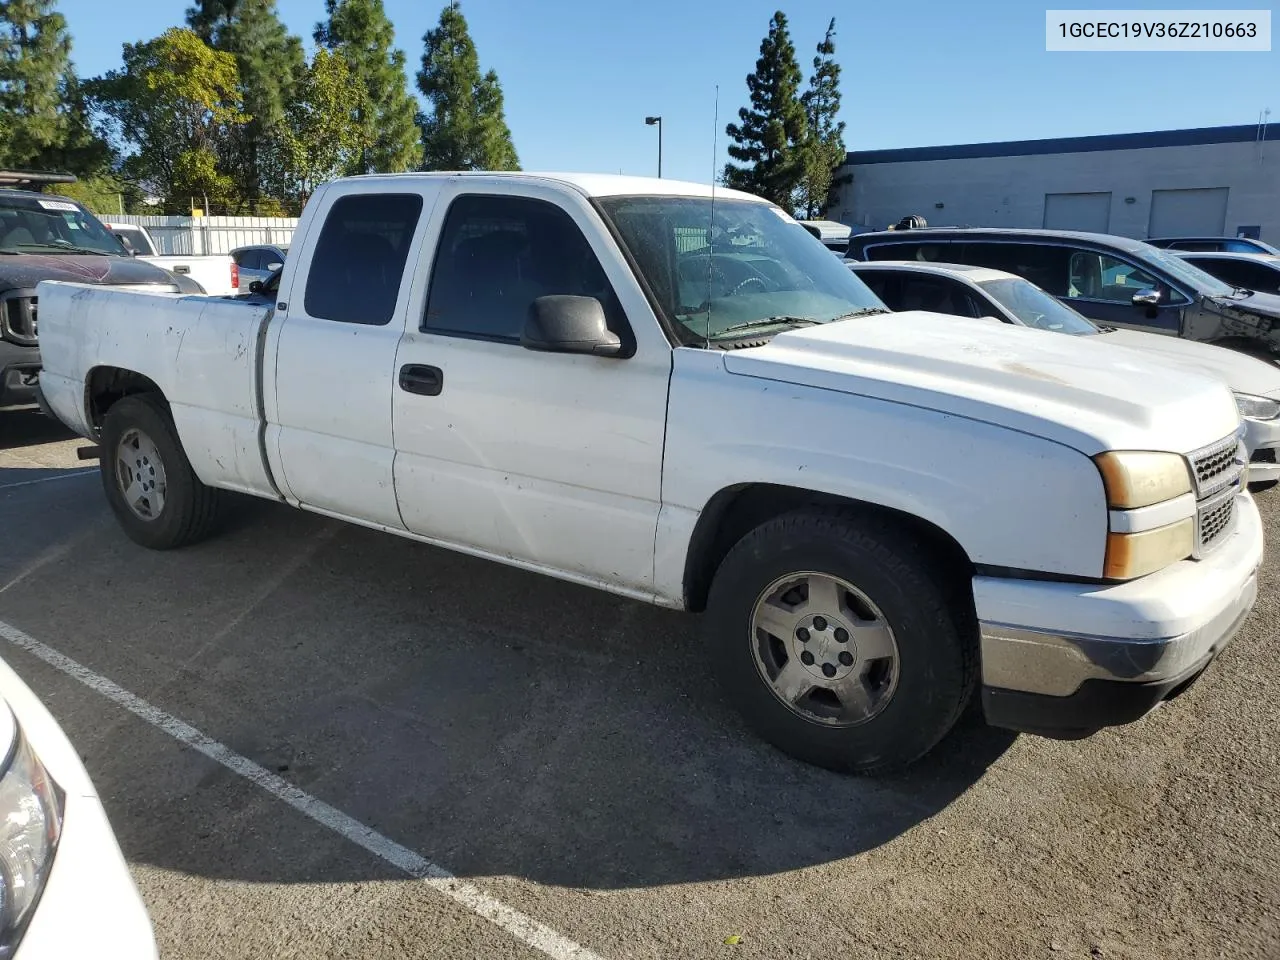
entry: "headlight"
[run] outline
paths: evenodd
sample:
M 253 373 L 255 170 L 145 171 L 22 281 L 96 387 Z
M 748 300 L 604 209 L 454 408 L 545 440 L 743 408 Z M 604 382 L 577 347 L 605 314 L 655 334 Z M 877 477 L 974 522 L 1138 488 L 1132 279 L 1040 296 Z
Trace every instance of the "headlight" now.
M 1270 420 L 1280 417 L 1280 401 L 1253 395 L 1237 393 L 1234 396 L 1237 408 L 1240 416 L 1258 420 Z
M 62 824 L 63 795 L 19 732 L 16 737 L 14 750 L 0 780 L 0 958 L 10 957 L 16 949 L 49 875 Z
M 1177 454 L 1141 451 L 1114 451 L 1101 454 L 1094 458 L 1101 473 L 1109 507 L 1115 509 L 1133 509 L 1161 502 L 1192 492 L 1191 479 L 1186 460 Z
M 1134 533 L 1108 533 L 1103 576 L 1109 579 L 1128 580 L 1147 575 L 1188 557 L 1193 553 L 1195 529 L 1193 517 L 1172 524 Z

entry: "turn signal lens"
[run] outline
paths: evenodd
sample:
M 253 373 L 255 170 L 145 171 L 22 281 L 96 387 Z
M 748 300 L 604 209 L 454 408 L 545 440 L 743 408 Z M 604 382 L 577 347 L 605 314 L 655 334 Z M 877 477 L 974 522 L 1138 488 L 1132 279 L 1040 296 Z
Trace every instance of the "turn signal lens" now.
M 1184 457 L 1172 453 L 1139 451 L 1113 451 L 1098 455 L 1094 459 L 1101 473 L 1109 507 L 1115 509 L 1127 509 L 1138 508 L 1166 501 L 1190 492 L 1192 488 L 1190 474 Z
M 1104 567 L 1104 577 L 1117 580 L 1130 580 L 1149 574 L 1190 556 L 1194 547 L 1195 526 L 1193 517 L 1175 523 L 1136 533 L 1108 533 Z

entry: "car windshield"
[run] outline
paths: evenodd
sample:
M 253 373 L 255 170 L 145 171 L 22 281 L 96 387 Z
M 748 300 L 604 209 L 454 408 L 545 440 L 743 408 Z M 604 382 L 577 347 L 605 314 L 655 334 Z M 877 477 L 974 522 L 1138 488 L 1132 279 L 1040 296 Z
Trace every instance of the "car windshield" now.
M 1203 296 L 1220 297 L 1227 297 L 1235 293 L 1235 288 L 1216 278 L 1177 255 L 1160 248 L 1144 245 L 1146 249 L 1142 250 L 1141 257 L 1157 266 L 1191 288 L 1193 292 Z
M 12 254 L 31 253 L 77 254 L 82 253 L 122 256 L 128 255 L 120 240 L 86 210 L 74 201 L 32 193 L 28 196 L 0 196 L 0 252 Z
M 609 198 L 600 202 L 669 321 L 679 326 L 688 342 L 729 340 L 779 332 L 788 327 L 888 311 L 882 302 L 809 232 L 779 209 L 766 203 L 731 199 L 667 197 L 641 196 Z
M 1089 335 L 1099 333 L 1099 328 L 1081 314 L 1032 283 L 1020 278 L 1009 277 L 979 282 L 981 289 L 1016 316 L 1024 325 L 1040 329 L 1077 335 Z

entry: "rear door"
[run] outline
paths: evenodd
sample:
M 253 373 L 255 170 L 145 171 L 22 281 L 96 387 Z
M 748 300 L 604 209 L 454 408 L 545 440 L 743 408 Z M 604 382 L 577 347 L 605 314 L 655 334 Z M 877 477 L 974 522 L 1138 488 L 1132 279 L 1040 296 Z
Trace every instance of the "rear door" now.
M 441 199 L 428 232 L 433 256 L 419 264 L 422 278 L 396 362 L 400 379 L 393 400 L 397 455 L 394 474 L 401 515 L 408 530 L 439 541 L 638 593 L 651 590 L 667 398 L 673 352 L 639 287 L 588 201 L 530 183 L 476 183 L 459 177 Z M 532 352 L 520 346 L 520 335 L 535 297 L 560 294 L 595 297 L 603 303 L 611 328 L 634 352 L 622 358 Z
M 401 282 L 424 215 L 424 198 L 419 192 L 326 194 L 311 230 L 319 233 L 314 241 L 297 246 L 302 259 L 277 309 L 288 315 L 265 362 L 275 375 L 275 391 L 269 396 L 267 441 L 277 452 L 282 490 L 306 508 L 403 530 L 393 484 L 392 399 L 395 361 L 410 284 Z

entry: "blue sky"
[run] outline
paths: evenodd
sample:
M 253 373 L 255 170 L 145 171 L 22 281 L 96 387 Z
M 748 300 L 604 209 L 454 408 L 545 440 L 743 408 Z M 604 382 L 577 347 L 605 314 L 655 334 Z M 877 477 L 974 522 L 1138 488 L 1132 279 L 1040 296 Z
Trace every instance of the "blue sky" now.
M 830 16 L 836 15 L 847 146 L 860 149 L 1094 134 L 1256 122 L 1263 107 L 1275 107 L 1272 120 L 1280 120 L 1280 53 L 1047 53 L 1044 49 L 1044 8 L 1071 7 L 1069 2 L 1036 3 L 1025 0 L 858 0 L 847 2 L 801 0 L 784 5 L 805 74 Z M 623 4 L 600 0 L 460 0 L 485 68 L 496 68 L 504 87 L 508 120 L 524 169 L 654 173 L 656 162 L 656 131 L 642 122 L 647 113 L 664 116 L 664 175 L 706 182 L 725 157 L 723 126 L 747 100 L 746 80 L 778 0 L 652 0 Z M 182 21 L 189 0 L 60 0 L 73 35 L 73 56 L 82 75 L 93 75 L 119 65 L 121 43 L 146 39 Z M 435 24 L 442 4 L 426 0 L 384 0 L 401 46 L 416 72 L 423 33 Z M 323 15 L 323 0 L 277 0 L 283 20 L 309 44 L 313 25 Z M 1238 9 L 1263 3 L 1193 0 L 1200 9 Z M 715 85 L 720 84 L 719 144 L 713 166 Z M 1126 9 L 1167 9 L 1175 3 L 1125 0 Z

